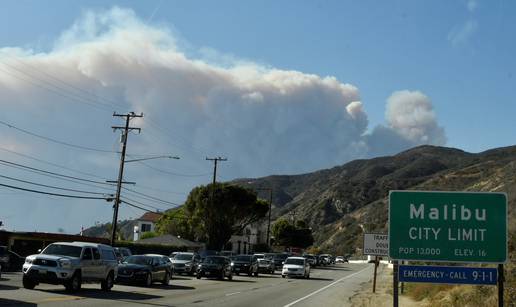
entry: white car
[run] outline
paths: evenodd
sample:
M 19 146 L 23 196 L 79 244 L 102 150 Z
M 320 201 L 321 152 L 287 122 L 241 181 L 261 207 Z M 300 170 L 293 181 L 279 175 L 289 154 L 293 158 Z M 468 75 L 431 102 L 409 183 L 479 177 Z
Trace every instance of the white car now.
M 310 267 L 309 263 L 306 258 L 300 257 L 288 257 L 284 262 L 282 270 L 282 278 L 289 277 L 295 277 L 310 278 Z

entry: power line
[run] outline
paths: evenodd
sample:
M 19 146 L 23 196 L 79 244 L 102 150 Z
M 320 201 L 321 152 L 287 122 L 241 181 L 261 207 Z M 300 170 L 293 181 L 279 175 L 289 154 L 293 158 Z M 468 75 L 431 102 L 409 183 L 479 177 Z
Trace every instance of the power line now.
M 21 80 L 26 81 L 38 87 L 49 91 L 53 93 L 62 97 L 70 99 L 76 101 L 80 103 L 86 104 L 98 109 L 100 109 L 104 111 L 111 111 L 111 109 L 105 108 L 100 107 L 96 105 L 83 100 L 79 98 L 62 93 L 58 90 L 39 84 L 29 79 L 27 79 L 23 77 L 18 76 L 14 74 L 8 70 L 2 69 L 0 69 L 0 71 L 2 71 L 16 78 Z
M 4 178 L 9 180 L 16 181 L 33 185 L 49 188 L 67 191 L 74 192 L 89 194 L 101 195 L 105 195 L 106 193 L 93 192 L 89 191 L 80 190 L 65 188 L 42 184 L 24 180 L 8 176 L 0 175 L 0 178 Z
M 63 194 L 53 193 L 36 190 L 28 189 L 20 187 L 13 186 L 0 183 L 0 187 L 1 186 L 13 189 L 25 191 L 35 193 L 47 195 L 62 197 L 70 198 L 85 199 L 100 199 L 108 201 L 112 199 L 113 198 L 99 197 L 82 196 Z
M 61 174 L 53 172 L 42 170 L 37 168 L 31 167 L 16 163 L 0 159 L 0 164 L 5 164 L 17 166 L 26 169 L 32 170 L 38 172 L 49 174 L 57 176 L 76 180 L 98 184 L 107 185 L 111 186 L 113 185 L 105 182 L 104 182 L 86 179 Z
M 72 92 L 67 89 L 53 83 L 49 81 L 34 75 L 32 75 L 24 71 L 13 65 L 9 64 L 2 60 L 2 64 L 9 67 L 10 69 L 15 70 L 20 73 L 28 77 L 33 79 L 33 81 L 36 80 L 40 82 L 40 85 L 43 84 L 52 88 L 50 89 L 56 89 L 57 91 L 61 91 L 65 94 L 72 98 L 87 104 L 92 104 L 110 108 L 116 107 L 114 108 L 121 107 L 111 103 L 107 103 L 101 102 L 96 99 L 91 99 L 87 97 L 77 95 L 77 93 Z
M 176 206 L 180 206 L 179 204 L 172 202 L 160 199 L 156 197 L 152 196 L 139 192 L 133 190 L 125 187 L 123 187 L 123 189 L 138 195 L 142 195 L 139 197 L 143 197 L 142 196 L 148 199 L 148 200 L 150 199 L 163 203 L 170 204 Z
M 211 173 L 197 174 L 185 174 L 172 172 L 165 170 L 160 169 L 152 166 L 142 161 L 136 161 L 139 163 L 147 167 L 156 171 L 170 175 L 182 177 L 203 177 L 211 175 Z
M 75 90 L 95 98 L 95 101 L 99 99 L 104 101 L 114 106 L 123 108 L 124 106 L 115 101 L 101 96 L 92 92 L 79 88 L 72 84 L 54 76 L 32 65 L 21 60 L 17 57 L 13 56 L 6 52 L 2 52 L 9 58 L 13 59 L 19 63 L 36 71 L 58 82 Z
M 47 161 L 25 154 L 20 153 L 12 150 L 1 147 L 0 146 L 0 150 L 2 150 L 22 157 L 33 160 L 38 162 L 56 167 L 63 169 L 92 177 L 94 177 L 99 179 L 108 180 L 105 178 L 101 177 L 94 174 L 89 173 L 77 170 L 61 165 Z
M 109 153 L 117 153 L 116 151 L 108 150 L 106 150 L 78 145 L 73 144 L 57 140 L 52 138 L 37 134 L 21 128 L 15 126 L 4 121 L 0 120 L 0 124 L 4 125 L 8 127 L 19 131 L 24 133 L 44 140 L 62 145 L 71 147 L 79 149 L 98 152 Z
M 158 207 L 147 204 L 133 199 L 129 198 L 125 196 L 123 196 L 122 199 L 130 201 L 138 204 L 144 206 L 155 209 L 156 210 L 162 211 L 169 210 L 166 208 Z

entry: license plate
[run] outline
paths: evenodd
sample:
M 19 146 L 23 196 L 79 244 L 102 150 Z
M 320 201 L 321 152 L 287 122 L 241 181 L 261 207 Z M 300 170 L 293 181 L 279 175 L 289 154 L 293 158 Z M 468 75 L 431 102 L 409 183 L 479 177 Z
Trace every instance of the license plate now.
M 40 268 L 39 273 L 40 274 L 47 274 L 47 270 L 41 270 Z

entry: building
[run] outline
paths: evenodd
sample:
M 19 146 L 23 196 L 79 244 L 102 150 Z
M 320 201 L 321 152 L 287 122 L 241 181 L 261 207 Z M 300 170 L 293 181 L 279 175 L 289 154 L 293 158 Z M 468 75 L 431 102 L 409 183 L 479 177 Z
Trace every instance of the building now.
M 267 221 L 259 221 L 249 225 L 244 228 L 241 234 L 233 235 L 226 245 L 224 250 L 231 251 L 236 254 L 251 254 L 255 252 L 255 247 L 258 245 L 267 245 Z
M 134 235 L 133 240 L 135 241 L 139 240 L 139 239 L 143 233 L 147 232 L 151 232 L 155 231 L 155 226 L 157 222 L 162 215 L 161 213 L 150 212 L 146 212 L 146 213 L 136 220 L 136 226 L 134 226 Z

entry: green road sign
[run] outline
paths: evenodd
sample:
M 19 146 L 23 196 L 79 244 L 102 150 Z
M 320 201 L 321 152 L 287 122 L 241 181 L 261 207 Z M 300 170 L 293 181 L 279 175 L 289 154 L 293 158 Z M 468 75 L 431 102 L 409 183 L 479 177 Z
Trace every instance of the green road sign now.
M 505 193 L 436 192 L 416 191 L 391 191 L 389 197 L 389 255 L 392 259 L 458 262 L 479 262 L 502 263 L 507 262 L 507 198 Z

